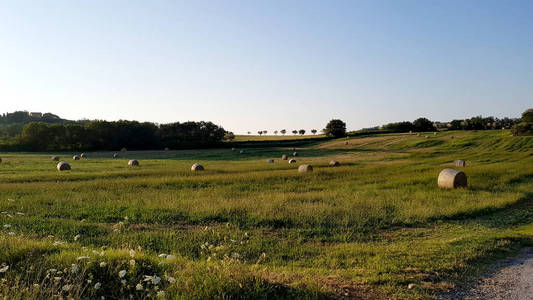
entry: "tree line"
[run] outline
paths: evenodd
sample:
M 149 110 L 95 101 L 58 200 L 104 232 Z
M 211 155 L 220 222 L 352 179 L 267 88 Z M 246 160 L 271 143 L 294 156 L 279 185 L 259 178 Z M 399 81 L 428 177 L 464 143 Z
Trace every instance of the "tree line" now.
M 506 117 L 501 119 L 490 116 L 490 117 L 477 116 L 467 119 L 456 119 L 445 123 L 437 122 L 433 122 L 426 118 L 418 118 L 412 122 L 408 121 L 399 122 L 386 124 L 381 127 L 381 130 L 389 132 L 407 132 L 411 131 L 416 132 L 423 132 L 441 130 L 478 130 L 505 129 L 509 129 L 511 128 L 520 122 L 520 118 L 508 118 Z
M 122 121 L 104 121 L 97 120 L 85 122 L 81 124 L 72 123 L 62 124 L 48 124 L 40 122 L 32 122 L 24 126 L 22 133 L 17 139 L 18 148 L 33 151 L 69 151 L 92 150 L 104 150 L 117 151 L 123 148 L 134 150 L 149 150 L 166 148 L 177 149 L 215 146 L 221 143 L 227 132 L 221 127 L 209 122 L 180 122 L 159 125 L 154 123 L 120 120 Z

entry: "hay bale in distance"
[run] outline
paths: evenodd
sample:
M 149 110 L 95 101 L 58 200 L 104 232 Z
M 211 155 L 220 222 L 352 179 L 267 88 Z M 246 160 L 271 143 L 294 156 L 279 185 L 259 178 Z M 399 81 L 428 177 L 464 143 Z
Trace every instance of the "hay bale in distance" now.
M 348 141 L 344 141 L 346 142 L 343 144 L 348 145 L 349 145 L 349 142 Z
M 72 159 L 75 160 L 79 160 L 80 158 L 80 156 L 76 155 L 74 155 Z
M 127 150 L 124 146 L 121 150 L 121 152 L 127 152 Z
M 461 171 L 456 170 L 447 168 L 441 171 L 438 177 L 438 187 L 446 189 L 454 189 L 460 187 L 467 187 L 467 177 L 465 173 Z
M 332 167 L 340 166 L 340 163 L 339 162 L 335 160 L 331 160 L 329 163 L 329 166 Z
M 310 165 L 300 165 L 298 169 L 299 174 L 300 173 L 311 172 L 313 171 L 313 167 Z
M 457 160 L 454 162 L 455 166 L 460 167 L 465 167 L 466 165 L 466 161 L 464 160 Z
M 234 151 L 237 149 L 233 148 L 230 150 Z
M 417 138 L 418 137 L 422 135 L 419 133 L 416 134 Z
M 196 163 L 192 165 L 191 170 L 194 171 L 203 171 L 204 169 L 204 168 L 201 164 L 197 163 Z
M 288 162 L 289 164 L 296 163 L 296 160 L 294 159 L 290 159 Z
M 425 138 L 429 138 L 430 137 L 426 135 Z
M 274 160 L 272 159 L 268 159 L 267 162 L 270 163 L 274 163 Z
M 453 135 L 449 138 L 454 139 L 454 136 Z
M 244 154 L 245 152 L 245 150 L 240 150 L 239 152 L 240 154 Z
M 60 171 L 71 170 L 71 169 L 70 165 L 66 162 L 64 161 L 62 161 L 57 164 L 57 170 Z
M 167 147 L 165 147 L 164 151 L 168 151 L 171 150 Z
M 128 163 L 129 166 L 139 166 L 139 162 L 136 160 L 129 160 Z
M 432 133 L 435 135 L 437 135 L 437 132 Z
M 288 156 L 287 158 L 287 155 L 283 154 L 281 158 L 283 159 L 281 160 L 287 160 Z
M 119 156 L 119 154 L 118 153 L 114 153 L 113 156 L 113 158 L 118 158 Z
M 295 157 L 299 155 L 298 154 L 297 152 L 293 152 L 293 156 Z
M 87 157 L 85 153 L 81 153 L 80 156 L 82 158 L 86 159 Z
M 53 156 L 50 158 L 54 161 L 58 161 L 61 159 L 57 156 Z

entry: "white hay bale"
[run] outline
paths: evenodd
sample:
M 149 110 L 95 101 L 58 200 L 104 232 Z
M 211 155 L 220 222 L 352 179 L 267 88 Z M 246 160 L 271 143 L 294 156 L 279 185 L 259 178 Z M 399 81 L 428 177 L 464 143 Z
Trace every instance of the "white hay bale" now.
M 329 166 L 332 167 L 340 166 L 340 163 L 339 162 L 335 160 L 331 160 L 329 163 Z
M 79 160 L 80 158 L 80 156 L 76 155 L 74 155 L 72 159 L 75 160 Z
M 437 132 L 432 133 L 435 135 L 437 135 Z
M 429 138 L 430 137 L 426 135 L 425 138 Z
M 80 156 L 81 158 L 86 159 L 87 157 L 85 153 L 81 153 Z
M 295 157 L 299 155 L 298 154 L 297 152 L 293 152 L 293 156 Z
M 121 152 L 127 152 L 127 149 L 125 147 L 121 149 Z
M 345 145 L 349 145 L 349 142 L 347 141 L 344 142 Z
M 197 163 L 196 163 L 192 165 L 191 170 L 194 171 L 203 171 L 204 169 L 204 168 L 201 164 Z
M 164 151 L 168 151 L 171 150 L 167 147 L 165 147 Z
M 288 162 L 289 164 L 296 163 L 296 160 L 294 159 L 290 159 Z
M 313 171 L 313 167 L 310 165 L 300 165 L 298 169 L 299 174 L 300 173 L 311 172 Z
M 283 159 L 281 160 L 287 160 L 288 159 L 287 155 L 283 154 L 281 158 Z
M 465 173 L 461 171 L 456 170 L 447 168 L 441 171 L 438 177 L 438 187 L 446 189 L 454 189 L 460 187 L 467 187 L 467 177 Z
M 455 166 L 460 167 L 465 167 L 466 165 L 466 161 L 464 160 L 457 160 L 454 162 Z
M 128 163 L 129 166 L 139 166 L 139 162 L 136 160 L 129 160 Z
M 234 151 L 237 149 L 233 148 L 230 150 Z
M 454 136 L 453 135 L 449 138 L 454 139 Z
M 419 133 L 416 134 L 417 138 L 418 137 L 422 135 Z
M 272 159 L 268 159 L 267 162 L 270 163 L 274 163 L 274 160 Z
M 292 151 L 296 151 L 296 149 L 294 148 L 292 148 Z
M 244 154 L 245 152 L 245 150 L 240 150 L 239 152 L 240 154 Z
M 57 170 L 60 171 L 71 170 L 71 169 L 70 165 L 66 162 L 64 161 L 62 161 L 57 164 Z
M 119 156 L 119 154 L 118 153 L 114 153 L 113 156 L 113 158 L 118 158 Z
M 61 159 L 57 156 L 53 156 L 50 158 L 54 161 L 58 161 Z

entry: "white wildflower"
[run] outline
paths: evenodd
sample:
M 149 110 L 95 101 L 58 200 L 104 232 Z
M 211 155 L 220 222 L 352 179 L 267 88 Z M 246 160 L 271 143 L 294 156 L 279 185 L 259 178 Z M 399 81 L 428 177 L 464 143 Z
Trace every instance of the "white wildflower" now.
M 54 281 L 56 281 L 57 282 L 61 280 L 61 277 L 54 277 Z
M 135 255 L 135 250 L 131 249 L 129 251 L 130 258 L 131 256 L 133 258 Z
M 1 268 L 0 269 L 0 273 L 5 273 L 9 268 L 9 266 L 7 265 Z
M 73 273 L 77 273 L 79 270 L 79 268 L 77 264 L 72 264 L 71 271 Z
M 74 236 L 74 241 L 76 241 L 82 236 L 78 234 L 79 235 Z
M 152 279 L 152 283 L 155 285 L 159 284 L 161 280 L 161 278 L 155 275 L 154 275 Z
M 81 256 L 76 258 L 78 259 L 76 260 L 82 260 L 91 258 L 88 256 Z
M 98 282 L 94 285 L 94 289 L 98 290 L 101 286 L 101 284 L 102 283 Z
M 161 258 L 166 258 L 167 256 L 167 254 L 163 253 L 161 254 L 159 254 L 158 257 Z
M 138 283 L 136 286 L 136 290 L 143 290 L 143 287 L 141 283 Z
M 164 291 L 160 291 L 158 292 L 157 293 L 157 297 L 164 297 L 165 296 L 165 292 Z
M 127 282 L 125 279 L 122 279 L 121 282 L 124 286 Z
M 100 267 L 104 267 L 108 264 L 105 262 L 100 262 L 99 266 L 100 264 Z
M 11 225 L 9 224 L 5 224 L 3 227 L 7 229 L 11 228 Z
M 123 278 L 126 274 L 126 270 L 120 270 L 122 271 L 118 271 L 120 272 L 118 273 L 120 278 Z
M 172 284 L 172 283 L 176 282 L 176 279 L 173 277 L 165 275 L 166 280 Z
M 13 236 L 17 235 L 13 232 L 9 232 L 8 235 Z
M 22 212 L 18 212 L 15 214 L 20 215 L 24 215 L 26 214 Z
M 129 264 L 132 266 L 134 266 L 136 263 L 137 262 L 133 259 L 129 261 Z

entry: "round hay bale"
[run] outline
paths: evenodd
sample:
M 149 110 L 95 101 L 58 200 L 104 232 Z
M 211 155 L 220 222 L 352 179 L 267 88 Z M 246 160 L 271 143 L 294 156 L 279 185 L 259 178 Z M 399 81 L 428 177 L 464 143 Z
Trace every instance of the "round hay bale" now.
M 237 149 L 233 148 L 230 150 L 234 151 Z
M 57 156 L 53 156 L 50 158 L 54 161 L 58 161 L 61 159 Z
M 460 167 L 465 167 L 466 165 L 466 161 L 464 160 L 457 160 L 454 162 L 455 166 Z
M 167 147 L 165 147 L 164 151 L 168 151 L 171 150 Z
M 66 162 L 64 161 L 62 161 L 57 164 L 57 170 L 60 171 L 71 170 L 71 169 L 70 165 Z
M 119 154 L 118 153 L 114 153 L 113 156 L 113 158 L 118 158 L 119 156 Z
M 437 135 L 437 132 L 432 133 L 435 135 Z
M 430 137 L 426 135 L 425 138 L 429 138 Z
M 85 153 L 81 153 L 80 156 L 81 158 L 86 159 L 87 157 Z
M 344 141 L 346 142 L 343 144 L 348 145 L 349 145 L 349 142 L 348 141 Z
M 294 159 L 290 159 L 288 162 L 289 164 L 296 163 L 296 160 Z
M 447 168 L 441 171 L 438 177 L 438 187 L 446 189 L 454 189 L 460 187 L 467 187 L 467 177 L 465 173 L 461 171 L 456 170 Z
M 295 157 L 299 155 L 298 154 L 297 152 L 293 152 L 293 156 Z
M 292 148 L 292 151 L 296 151 L 296 149 L 294 148 Z
M 268 159 L 267 162 L 270 163 L 274 163 L 274 160 L 272 159 Z
M 335 160 L 331 160 L 329 163 L 329 166 L 332 167 L 340 166 L 340 163 L 339 162 Z
M 240 150 L 239 152 L 240 154 L 244 154 L 245 152 L 245 150 Z
M 201 164 L 197 163 L 196 163 L 192 165 L 191 170 L 194 171 L 203 171 L 204 169 L 204 168 Z
M 288 159 L 287 155 L 283 154 L 281 158 L 283 159 L 281 160 L 287 160 Z
M 422 135 L 419 133 L 416 134 L 417 138 L 418 137 Z
M 311 172 L 313 171 L 313 167 L 310 165 L 300 165 L 298 169 L 299 174 L 300 173 Z
M 74 155 L 72 159 L 75 160 L 80 160 L 80 156 L 76 155 Z
M 139 166 L 139 162 L 136 160 L 129 160 L 128 163 L 129 166 Z
M 454 136 L 453 135 L 449 138 L 454 139 Z
M 121 149 L 121 152 L 127 152 L 127 149 L 125 147 Z

